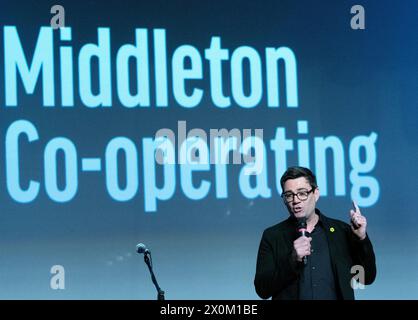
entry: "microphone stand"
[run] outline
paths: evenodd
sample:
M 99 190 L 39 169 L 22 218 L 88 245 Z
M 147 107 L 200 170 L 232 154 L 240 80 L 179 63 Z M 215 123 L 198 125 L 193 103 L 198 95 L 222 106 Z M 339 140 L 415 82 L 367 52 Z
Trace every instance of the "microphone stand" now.
M 151 255 L 151 254 L 149 251 L 144 253 L 144 260 L 150 272 L 152 281 L 153 283 L 156 288 L 158 294 L 157 296 L 157 300 L 165 300 L 164 294 L 166 293 L 162 290 L 161 289 L 158 284 L 152 268 L 152 262 L 150 262 L 150 257 L 149 259 L 148 254 Z

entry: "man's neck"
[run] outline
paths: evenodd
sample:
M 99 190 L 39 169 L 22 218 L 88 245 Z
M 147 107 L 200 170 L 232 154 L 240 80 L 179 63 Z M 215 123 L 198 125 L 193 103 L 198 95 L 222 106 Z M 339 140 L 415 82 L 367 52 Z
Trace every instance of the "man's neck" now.
M 314 228 L 316 224 L 317 224 L 319 220 L 319 215 L 314 212 L 307 221 L 307 230 L 310 234 Z

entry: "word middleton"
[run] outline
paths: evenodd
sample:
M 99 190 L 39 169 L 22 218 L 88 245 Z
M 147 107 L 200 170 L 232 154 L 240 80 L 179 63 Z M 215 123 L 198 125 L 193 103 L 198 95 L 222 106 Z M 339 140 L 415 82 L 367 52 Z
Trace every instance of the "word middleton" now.
M 263 83 L 265 83 L 266 101 L 268 107 L 277 107 L 286 100 L 286 107 L 298 108 L 296 57 L 289 47 L 266 47 L 263 61 L 256 49 L 249 46 L 239 46 L 230 54 L 230 50 L 221 47 L 221 37 L 212 37 L 208 48 L 204 49 L 204 58 L 196 47 L 186 44 L 178 46 L 171 54 L 171 68 L 168 67 L 165 29 L 153 29 L 153 68 L 155 84 L 155 107 L 168 107 L 169 93 L 168 81 L 171 80 L 173 96 L 178 105 L 187 108 L 196 107 L 202 100 L 205 88 L 209 88 L 211 100 L 216 107 L 223 108 L 230 107 L 232 98 L 235 104 L 244 108 L 252 108 L 257 106 L 263 98 Z M 78 73 L 79 95 L 82 103 L 87 107 L 112 107 L 112 70 L 116 70 L 116 90 L 121 105 L 130 108 L 151 106 L 149 43 L 148 38 L 148 29 L 135 29 L 135 44 L 123 44 L 117 51 L 115 63 L 117 68 L 112 69 L 111 56 L 111 39 L 110 28 L 97 28 L 97 43 L 88 43 L 81 46 L 78 56 Z M 58 52 L 54 52 L 54 30 L 49 27 L 41 27 L 33 53 L 24 52 L 16 26 L 4 26 L 5 96 L 5 107 L 14 107 L 18 105 L 18 90 L 17 79 L 19 74 L 27 94 L 32 94 L 42 73 L 43 107 L 55 107 L 55 87 L 54 57 L 59 57 L 61 107 L 74 107 L 74 68 L 73 64 L 76 60 L 72 48 L 68 43 L 72 38 L 72 29 L 68 27 L 59 29 L 61 45 Z M 204 75 L 204 67 L 208 67 L 208 83 L 202 83 Z M 286 88 L 286 97 L 280 98 L 279 87 Z M 227 74 L 231 84 L 223 86 L 223 78 Z M 279 76 L 279 65 L 284 66 L 283 76 Z M 279 85 L 279 77 L 286 80 L 284 85 Z M 30 65 L 26 57 L 32 57 Z M 171 69 L 171 79 L 167 74 Z M 263 80 L 263 70 L 265 70 L 265 80 Z M 135 68 L 131 62 L 135 61 Z

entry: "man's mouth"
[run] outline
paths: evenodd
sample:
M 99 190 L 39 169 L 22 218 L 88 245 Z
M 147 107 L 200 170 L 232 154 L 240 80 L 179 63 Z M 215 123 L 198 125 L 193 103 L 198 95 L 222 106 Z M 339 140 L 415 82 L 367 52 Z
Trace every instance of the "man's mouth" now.
M 303 211 L 302 207 L 294 207 L 293 210 L 294 213 L 297 214 L 302 212 Z

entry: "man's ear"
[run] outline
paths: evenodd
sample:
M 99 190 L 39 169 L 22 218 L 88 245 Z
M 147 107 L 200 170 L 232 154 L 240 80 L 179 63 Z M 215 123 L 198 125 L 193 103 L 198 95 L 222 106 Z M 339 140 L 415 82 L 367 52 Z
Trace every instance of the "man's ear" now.
M 314 194 L 315 200 L 317 202 L 320 196 L 319 188 L 318 187 L 314 190 Z

